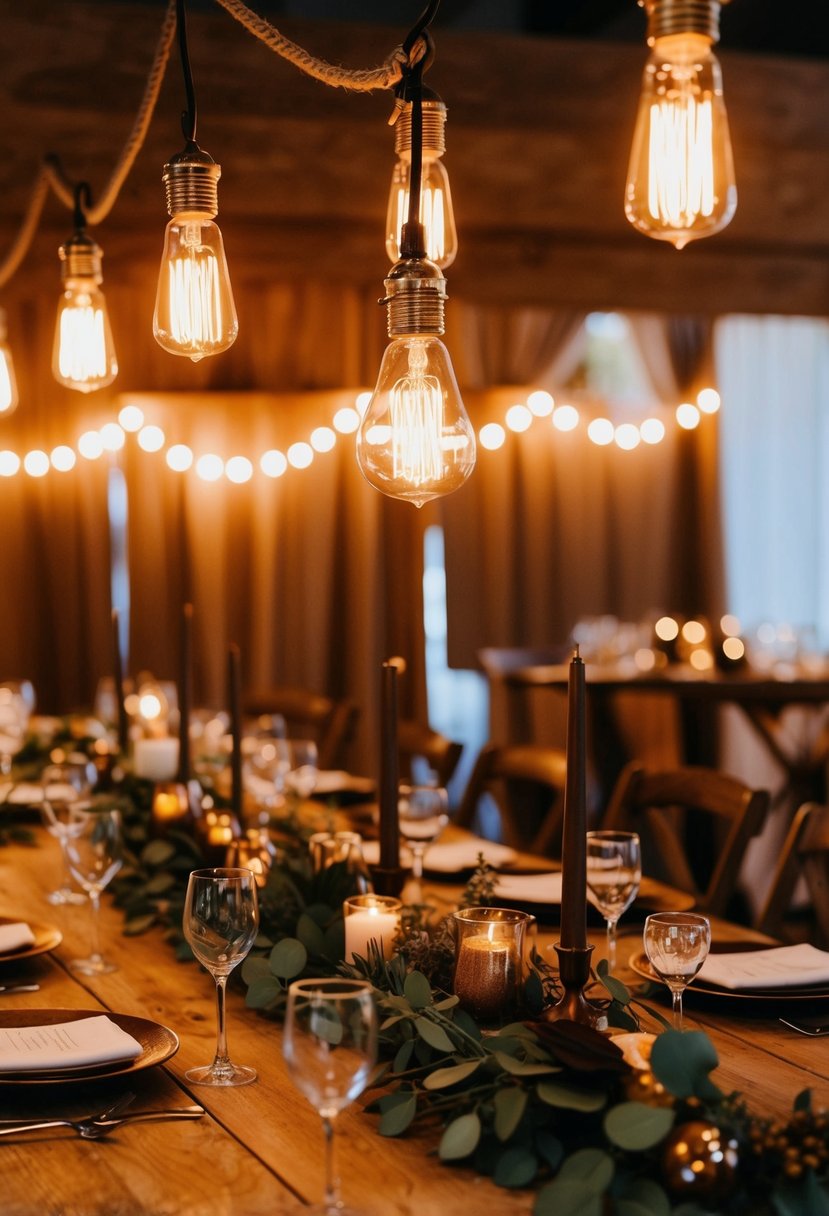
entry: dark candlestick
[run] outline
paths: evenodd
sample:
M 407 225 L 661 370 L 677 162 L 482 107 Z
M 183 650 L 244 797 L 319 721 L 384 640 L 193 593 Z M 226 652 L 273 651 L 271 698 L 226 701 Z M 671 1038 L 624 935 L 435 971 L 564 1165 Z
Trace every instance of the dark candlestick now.
M 398 799 L 399 776 L 397 728 L 397 666 L 388 660 L 382 663 L 381 690 L 379 816 L 380 820 L 380 868 L 388 870 L 398 869 L 399 865 L 399 832 Z
M 242 735 L 240 653 L 239 648 L 234 642 L 229 645 L 228 668 L 228 692 L 232 743 L 231 762 L 231 806 L 236 819 L 241 821 L 242 813 Z
M 567 765 L 564 801 L 564 819 L 562 849 L 562 894 L 560 942 L 562 947 L 570 949 L 585 949 L 587 945 L 586 916 L 587 893 L 586 874 L 586 758 L 585 735 L 585 667 L 577 648 L 569 669 L 566 761 Z
M 119 751 L 125 756 L 128 749 L 128 721 L 125 703 L 123 664 L 120 635 L 120 624 L 119 613 L 117 609 L 112 609 L 112 630 L 115 694 L 117 706 L 117 722 Z
M 192 631 L 193 605 L 185 602 L 182 610 L 180 664 L 178 693 L 179 709 L 179 768 L 178 781 L 186 786 L 190 776 L 190 735 L 189 730 L 192 693 Z

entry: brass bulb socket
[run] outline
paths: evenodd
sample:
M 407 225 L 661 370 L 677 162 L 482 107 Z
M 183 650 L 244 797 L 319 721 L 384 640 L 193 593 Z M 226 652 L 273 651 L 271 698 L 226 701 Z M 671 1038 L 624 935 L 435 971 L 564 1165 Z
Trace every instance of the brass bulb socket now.
M 101 265 L 102 251 L 95 241 L 85 233 L 76 233 L 60 246 L 58 251 L 61 262 L 61 278 L 63 282 L 81 278 L 92 279 L 97 285 L 103 281 Z
M 729 0 L 639 0 L 648 15 L 647 43 L 651 47 L 660 39 L 674 35 L 695 34 L 705 37 L 713 44 L 718 42 L 720 37 L 719 22 L 721 6 Z
M 387 306 L 387 331 L 390 338 L 420 334 L 440 336 L 445 332 L 446 281 L 435 264 L 426 259 L 410 258 L 397 263 L 385 281 L 386 295 L 381 302 Z
M 446 150 L 445 137 L 445 129 L 448 109 L 440 99 L 423 99 L 422 104 L 422 140 L 423 156 L 425 160 L 436 159 L 442 156 Z M 408 161 L 411 155 L 412 123 L 412 103 L 408 102 L 395 122 L 395 152 L 399 158 Z
M 186 151 L 171 159 L 164 167 L 163 176 L 168 214 L 172 217 L 187 212 L 196 213 L 212 220 L 218 213 L 218 181 L 221 175 L 221 167 L 207 154 L 197 149 L 193 151 Z

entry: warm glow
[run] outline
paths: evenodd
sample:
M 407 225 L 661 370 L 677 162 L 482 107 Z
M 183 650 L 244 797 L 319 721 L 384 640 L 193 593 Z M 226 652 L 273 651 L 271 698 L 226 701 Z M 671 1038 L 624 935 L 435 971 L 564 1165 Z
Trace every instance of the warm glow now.
M 371 391 L 363 391 L 357 395 L 355 402 L 355 406 L 360 415 L 361 419 L 365 414 L 371 401 L 373 395 Z
M 763 622 L 757 629 L 757 636 L 760 643 L 766 646 L 772 645 L 777 639 L 777 631 L 774 625 L 769 622 Z
M 513 432 L 518 433 L 528 430 L 532 423 L 533 419 L 532 412 L 524 404 L 514 404 L 507 410 L 505 418 L 507 427 Z
M 316 452 L 323 453 L 330 451 L 336 446 L 336 433 L 329 427 L 325 426 L 321 426 L 314 429 L 310 437 L 311 445 Z
M 675 619 L 669 616 L 664 616 L 658 619 L 654 627 L 654 632 L 659 639 L 666 642 L 672 641 L 678 637 L 679 631 L 679 624 Z
M 139 693 L 138 704 L 138 712 L 145 721 L 150 721 L 159 717 L 162 712 L 163 706 L 160 698 L 156 693 L 150 692 Z
M 18 395 L 13 362 L 11 352 L 5 341 L 5 325 L 2 314 L 0 312 L 0 417 L 12 414 L 18 403 Z
M 73 449 L 66 445 L 58 445 L 52 451 L 50 455 L 50 462 L 52 467 L 56 470 L 62 472 L 70 471 L 76 465 L 76 455 Z
M 422 168 L 419 219 L 423 225 L 427 258 L 443 268 L 448 267 L 456 257 L 457 237 L 448 178 L 445 167 L 439 160 L 424 158 Z M 400 242 L 403 224 L 408 220 L 409 198 L 410 162 L 397 160 L 393 175 L 387 214 L 386 248 L 390 260 L 395 263 L 400 257 Z
M 50 464 L 48 455 L 42 450 L 36 449 L 27 453 L 23 460 L 23 467 L 26 473 L 33 477 L 39 478 L 44 476 L 49 470 Z
M 690 430 L 694 429 L 700 424 L 700 413 L 696 406 L 691 403 L 685 402 L 676 407 L 676 418 L 678 423 L 683 429 Z
M 702 622 L 693 619 L 685 622 L 682 628 L 682 636 L 685 641 L 692 645 L 698 645 L 705 639 L 707 630 Z
M 616 427 L 614 436 L 616 444 L 620 449 L 627 450 L 631 450 L 635 448 L 639 445 L 641 437 L 640 432 L 638 427 L 629 423 L 625 423 Z
M 157 293 L 153 327 L 156 340 L 170 353 L 190 357 L 194 362 L 227 349 L 234 342 L 239 330 L 221 233 L 217 225 L 206 217 L 190 215 L 173 217 L 167 226 Z
M 661 442 L 665 435 L 665 427 L 661 420 L 654 417 L 643 420 L 639 428 L 641 437 L 644 442 L 652 445 Z
M 342 407 L 335 414 L 333 420 L 334 429 L 343 434 L 349 434 L 355 432 L 358 428 L 360 424 L 361 414 L 355 409 L 351 407 Z
M 703 413 L 710 414 L 714 414 L 720 409 L 721 403 L 720 394 L 714 388 L 705 388 L 700 391 L 697 396 L 697 403 L 698 407 Z
M 253 466 L 251 462 L 247 457 L 241 456 L 234 456 L 229 459 L 225 466 L 225 475 L 232 483 L 241 484 L 247 482 L 252 478 L 253 472 Z
M 732 661 L 740 661 L 745 655 L 745 646 L 740 637 L 730 636 L 725 638 L 722 644 L 722 649 L 725 656 Z
M 80 455 L 87 459 L 93 460 L 101 456 L 104 450 L 104 445 L 100 433 L 96 431 L 87 431 L 80 436 L 77 446 Z
M 299 469 L 303 469 L 308 467 L 312 464 L 314 457 L 314 451 L 308 443 L 302 442 L 293 443 L 288 449 L 287 456 L 288 463 L 293 467 Z
M 266 475 L 272 478 L 277 478 L 282 476 L 286 472 L 288 465 L 287 459 L 283 453 L 275 448 L 264 452 L 260 460 L 260 469 Z
M 698 649 L 691 652 L 689 659 L 690 664 L 696 671 L 707 671 L 713 668 L 714 662 L 712 655 L 706 650 Z
M 587 429 L 588 436 L 593 443 L 600 446 L 604 446 L 613 442 L 615 430 L 612 422 L 606 418 L 596 418 L 591 421 Z
M 741 634 L 742 630 L 739 618 L 732 614 L 726 614 L 721 617 L 720 623 L 720 627 L 723 633 L 728 636 L 737 636 Z
M 527 400 L 527 405 L 533 414 L 538 417 L 546 417 L 552 414 L 555 404 L 553 396 L 548 392 L 544 390 L 536 390 L 529 394 Z
M 137 441 L 142 450 L 150 453 L 159 451 L 165 445 L 165 435 L 163 430 L 157 425 L 147 425 L 140 430 L 137 437 Z
M 565 404 L 556 408 L 552 416 L 552 424 L 561 432 L 568 432 L 576 428 L 579 422 L 579 415 L 577 409 L 573 406 L 569 404 Z
M 126 405 L 119 411 L 118 420 L 121 426 L 126 432 L 133 433 L 139 431 L 144 424 L 145 417 L 143 411 L 137 405 Z
M 171 445 L 166 454 L 166 461 L 168 466 L 172 471 L 179 472 L 184 472 L 188 470 L 192 467 L 194 459 L 192 451 L 187 445 L 181 444 Z
M 214 454 L 203 454 L 196 462 L 195 470 L 198 476 L 203 480 L 210 482 L 217 481 L 222 475 L 224 471 L 224 463 L 218 455 Z
M 656 662 L 656 657 L 654 651 L 649 648 L 640 648 L 635 653 L 634 658 L 634 662 L 638 670 L 642 672 L 648 672 L 654 669 Z
M 78 278 L 67 281 L 59 306 L 53 353 L 53 373 L 56 379 L 67 387 L 85 392 L 97 390 L 112 382 L 118 369 L 104 297 L 94 279 Z
M 118 423 L 114 422 L 109 422 L 100 428 L 99 434 L 102 446 L 104 450 L 112 452 L 118 451 L 124 446 L 126 437 L 125 433 Z
M 497 423 L 488 423 L 481 427 L 478 437 L 481 444 L 485 449 L 494 451 L 502 447 L 506 438 L 506 433 L 503 427 Z
M 2 450 L 0 453 L 0 476 L 8 477 L 13 476 L 19 471 L 21 464 L 19 456 L 10 450 Z

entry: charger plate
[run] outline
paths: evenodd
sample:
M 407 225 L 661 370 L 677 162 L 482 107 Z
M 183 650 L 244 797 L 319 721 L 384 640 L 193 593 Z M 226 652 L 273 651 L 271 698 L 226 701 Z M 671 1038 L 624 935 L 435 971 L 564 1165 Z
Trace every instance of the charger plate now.
M 10 951 L 0 951 L 0 964 L 21 960 L 54 950 L 62 942 L 62 934 L 55 926 L 29 921 L 27 922 L 35 938 L 34 944 Z M 12 917 L 0 916 L 0 924 L 20 923 L 21 917 Z
M 818 1001 L 829 1000 L 829 985 L 824 984 L 798 987 L 745 989 L 735 990 L 718 987 L 696 977 L 683 992 L 683 1001 L 686 996 L 729 1001 L 780 1003 Z M 633 972 L 642 977 L 660 985 L 664 983 L 653 969 L 644 951 L 640 951 L 631 955 L 628 965 Z M 757 944 L 756 949 L 768 949 L 767 943 Z

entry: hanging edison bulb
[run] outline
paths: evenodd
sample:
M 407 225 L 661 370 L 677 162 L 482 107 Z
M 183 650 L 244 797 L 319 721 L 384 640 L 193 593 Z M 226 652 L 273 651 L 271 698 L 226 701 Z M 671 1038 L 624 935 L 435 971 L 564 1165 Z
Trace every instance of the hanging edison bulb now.
M 189 357 L 194 361 L 227 350 L 237 338 L 238 324 L 221 232 L 213 221 L 218 212 L 217 191 L 221 168 L 198 145 L 192 143 L 165 165 L 163 176 L 170 219 L 166 229 L 153 321 L 154 336 L 161 346 L 170 353 Z
M 428 91 L 422 102 L 422 169 L 419 219 L 424 229 L 426 256 L 441 268 L 446 268 L 454 261 L 457 251 L 457 236 L 448 175 L 441 159 L 445 151 L 446 107 L 437 95 Z M 393 172 L 387 213 L 386 247 L 390 261 L 395 262 L 401 257 L 401 232 L 408 217 L 411 170 L 412 130 L 412 103 L 408 102 L 395 110 L 395 151 L 398 159 Z
M 6 320 L 5 312 L 0 308 L 0 419 L 12 415 L 18 404 L 18 393 L 12 355 L 7 339 Z
M 693 239 L 709 236 L 725 227 L 735 214 L 737 198 L 731 145 L 719 64 L 710 47 L 719 39 L 720 0 L 640 0 L 649 17 L 648 43 L 652 50 L 645 68 L 626 186 L 625 213 L 635 228 L 649 236 L 670 241 L 680 250 Z
M 75 192 L 75 230 L 70 238 L 59 248 L 63 293 L 59 302 L 53 349 L 52 371 L 56 380 L 67 387 L 85 393 L 97 390 L 111 383 L 117 374 L 118 367 L 105 298 L 100 286 L 103 281 L 101 267 L 102 251 L 86 230 L 82 199 L 89 203 L 88 185 L 80 183 Z

